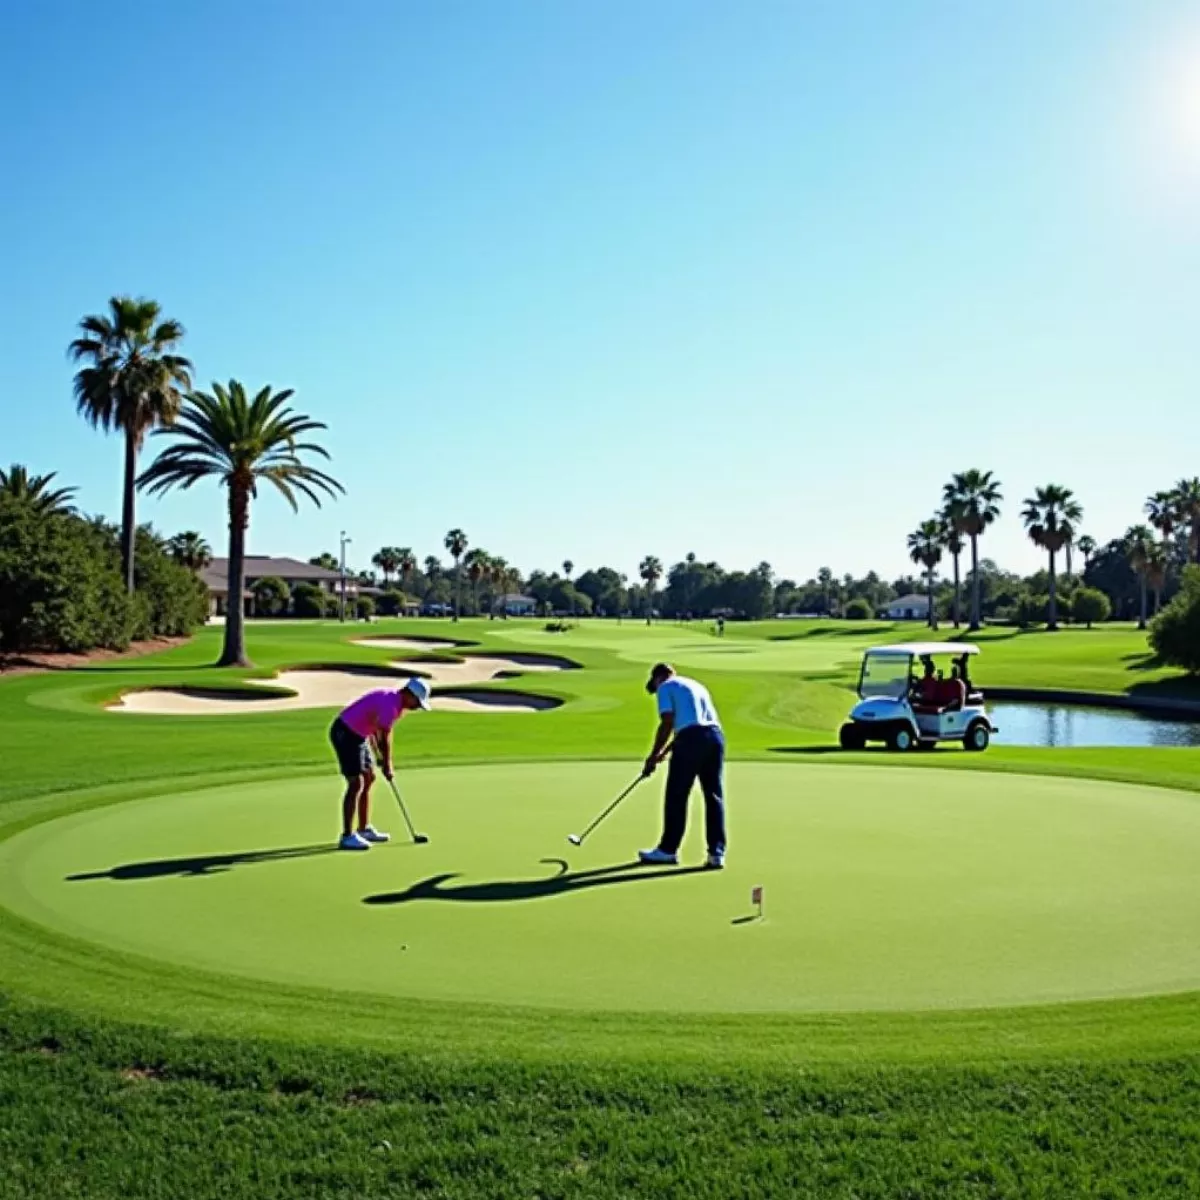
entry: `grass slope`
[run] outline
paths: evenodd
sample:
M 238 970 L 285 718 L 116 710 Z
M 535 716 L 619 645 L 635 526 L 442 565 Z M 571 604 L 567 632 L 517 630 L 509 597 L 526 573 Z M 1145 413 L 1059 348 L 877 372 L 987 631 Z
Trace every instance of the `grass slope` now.
M 971 1012 L 768 1016 L 557 1013 L 496 1005 L 389 999 L 237 978 L 81 941 L 0 911 L 0 1196 L 569 1195 L 1128 1196 L 1200 1195 L 1200 1140 L 1194 1103 L 1200 1047 L 1200 1008 L 1195 995 Z M 855 661 L 865 643 L 911 636 L 911 628 L 858 629 L 827 624 L 732 626 L 724 640 L 694 628 L 588 624 L 560 637 L 527 623 L 464 623 L 454 632 L 488 647 L 567 653 L 586 670 L 501 684 L 562 696 L 565 707 L 533 718 L 441 714 L 413 722 L 402 731 L 405 764 L 614 758 L 625 768 L 644 752 L 651 717 L 640 685 L 645 665 L 664 656 L 705 677 L 715 690 L 737 759 L 791 761 L 827 743 L 845 709 Z M 182 719 L 107 715 L 99 705 L 130 686 L 233 686 L 246 673 L 211 670 L 217 635 L 208 630 L 192 644 L 154 657 L 0 681 L 6 772 L 0 784 L 0 840 L 52 817 L 174 791 L 317 774 L 335 790 L 324 740 L 328 712 Z M 1046 634 L 988 633 L 978 677 L 985 684 L 1192 695 L 1190 686 L 1147 662 L 1143 637 L 1126 628 Z M 971 769 L 1118 779 L 1197 791 L 1200 757 L 1194 751 L 1040 751 L 997 748 L 978 759 L 948 751 L 905 761 L 905 769 Z M 388 653 L 346 644 L 351 631 L 332 625 L 277 625 L 250 631 L 259 674 L 310 662 L 386 663 Z M 887 756 L 846 756 L 850 770 L 899 766 Z M 439 633 L 447 627 L 395 622 L 370 632 Z

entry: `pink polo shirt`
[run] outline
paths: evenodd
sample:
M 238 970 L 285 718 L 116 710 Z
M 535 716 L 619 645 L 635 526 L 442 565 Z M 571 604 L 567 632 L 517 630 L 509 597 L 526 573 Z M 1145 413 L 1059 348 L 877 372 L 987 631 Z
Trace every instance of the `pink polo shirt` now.
M 362 738 L 370 738 L 389 731 L 402 716 L 404 711 L 400 690 L 381 690 L 367 692 L 344 709 L 340 715 L 341 721 Z

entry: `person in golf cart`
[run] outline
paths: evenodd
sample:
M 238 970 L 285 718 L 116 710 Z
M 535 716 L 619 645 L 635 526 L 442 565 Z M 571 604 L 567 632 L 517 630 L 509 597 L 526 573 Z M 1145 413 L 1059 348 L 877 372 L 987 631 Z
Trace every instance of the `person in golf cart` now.
M 401 689 L 378 689 L 366 693 L 346 707 L 333 722 L 329 732 L 329 737 L 346 784 L 342 807 L 343 817 L 339 848 L 345 850 L 368 850 L 372 843 L 386 843 L 390 835 L 374 828 L 370 821 L 370 795 L 375 776 L 371 744 L 375 745 L 382 773 L 389 781 L 393 776 L 392 755 L 392 729 L 408 710 L 429 710 L 429 685 L 424 679 L 412 678 Z
M 945 680 L 941 672 L 936 672 L 932 656 L 926 655 L 922 657 L 924 677 L 914 686 L 912 700 L 915 711 L 930 714 L 960 710 L 967 704 L 968 689 L 962 678 L 962 668 L 959 664 L 966 660 L 955 660 L 950 680 Z

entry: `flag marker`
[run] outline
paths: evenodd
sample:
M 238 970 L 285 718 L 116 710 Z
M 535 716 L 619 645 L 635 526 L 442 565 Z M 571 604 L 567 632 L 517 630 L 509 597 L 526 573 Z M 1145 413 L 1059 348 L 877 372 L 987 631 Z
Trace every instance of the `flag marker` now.
M 756 885 L 752 888 L 751 903 L 757 907 L 757 913 L 759 920 L 763 919 L 764 913 L 763 895 L 764 890 L 762 885 Z

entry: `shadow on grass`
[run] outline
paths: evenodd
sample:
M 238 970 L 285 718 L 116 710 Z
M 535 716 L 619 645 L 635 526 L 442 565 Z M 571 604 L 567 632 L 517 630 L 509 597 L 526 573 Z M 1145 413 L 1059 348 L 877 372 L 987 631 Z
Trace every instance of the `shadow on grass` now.
M 632 863 L 624 863 L 582 871 L 571 871 L 564 860 L 541 860 L 559 866 L 558 874 L 542 879 L 503 880 L 445 886 L 461 876 L 455 873 L 439 874 L 413 884 L 403 891 L 380 893 L 365 897 L 362 903 L 375 906 L 385 906 L 429 900 L 481 903 L 497 903 L 546 898 L 603 886 L 685 876 L 706 871 L 704 866 L 655 869 Z
M 105 879 L 120 881 L 131 881 L 175 877 L 203 877 L 226 872 L 236 867 L 287 860 L 314 857 L 335 852 L 337 848 L 327 843 L 311 845 L 159 860 L 149 860 L 125 864 L 102 871 L 75 874 L 66 877 L 67 881 L 89 881 Z

